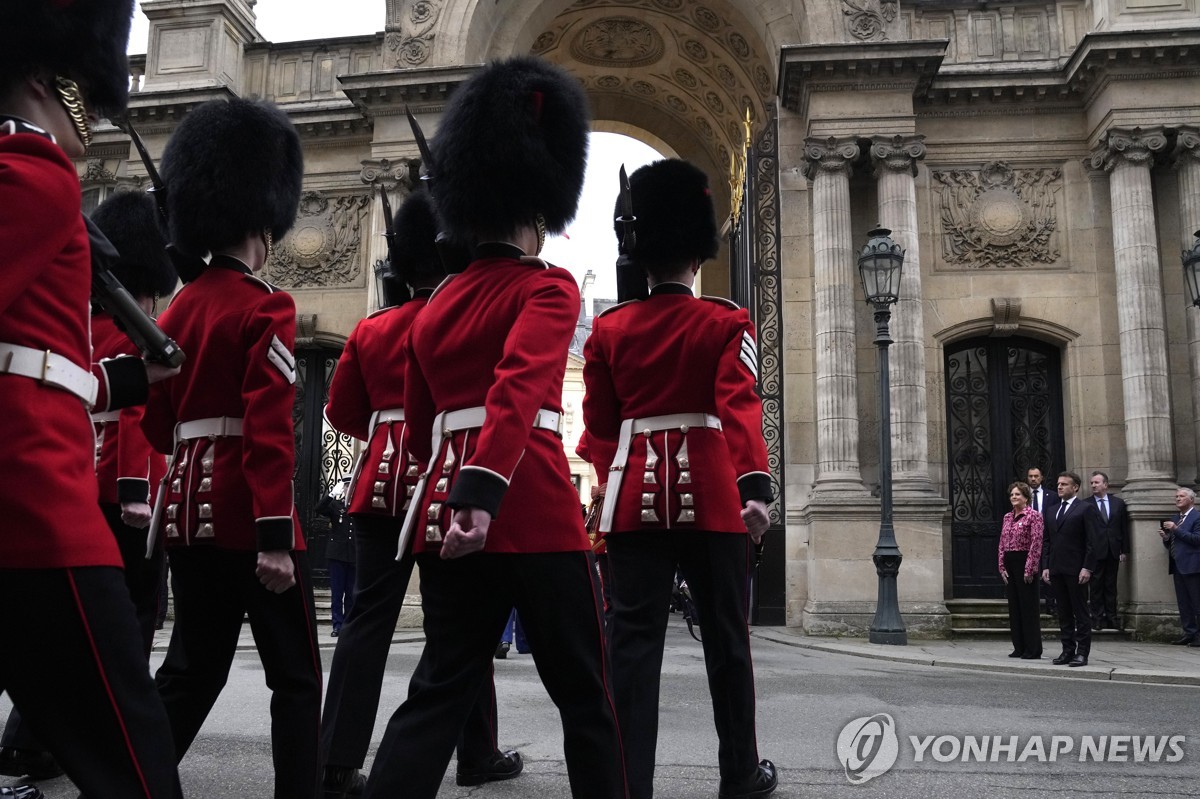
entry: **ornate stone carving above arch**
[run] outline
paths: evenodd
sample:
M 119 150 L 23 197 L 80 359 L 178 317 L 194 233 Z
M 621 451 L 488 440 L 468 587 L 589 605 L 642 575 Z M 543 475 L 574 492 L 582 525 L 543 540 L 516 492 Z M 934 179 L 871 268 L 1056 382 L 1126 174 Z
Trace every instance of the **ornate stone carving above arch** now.
M 371 208 L 371 195 L 366 193 L 327 194 L 319 191 L 307 191 L 302 196 L 295 226 L 277 245 L 266 267 L 264 277 L 283 288 L 312 288 L 353 285 L 362 275 L 362 227 Z

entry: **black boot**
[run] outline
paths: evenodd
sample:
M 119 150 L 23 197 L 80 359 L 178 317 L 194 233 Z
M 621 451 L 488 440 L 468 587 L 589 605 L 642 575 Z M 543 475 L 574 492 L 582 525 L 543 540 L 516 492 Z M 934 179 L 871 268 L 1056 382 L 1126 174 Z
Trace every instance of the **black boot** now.
M 44 799 L 44 794 L 35 785 L 18 785 L 20 786 L 0 787 L 0 799 Z
M 752 776 L 739 783 L 728 783 L 722 779 L 719 789 L 719 799 L 757 799 L 768 796 L 776 789 L 778 781 L 777 771 L 773 763 L 765 759 L 760 762 Z
M 46 751 L 5 747 L 0 750 L 0 774 L 18 777 L 27 775 L 34 780 L 45 780 L 57 777 L 64 773 L 51 754 Z
M 361 796 L 365 790 L 366 779 L 356 768 L 351 767 L 327 765 L 323 772 L 323 783 L 324 799 L 343 799 Z
M 512 779 L 518 776 L 523 770 L 523 762 L 519 752 L 512 750 L 503 752 L 496 750 L 491 759 L 482 764 L 475 766 L 459 764 L 456 775 L 456 784 L 460 786 L 467 786 L 480 785 L 488 782 Z

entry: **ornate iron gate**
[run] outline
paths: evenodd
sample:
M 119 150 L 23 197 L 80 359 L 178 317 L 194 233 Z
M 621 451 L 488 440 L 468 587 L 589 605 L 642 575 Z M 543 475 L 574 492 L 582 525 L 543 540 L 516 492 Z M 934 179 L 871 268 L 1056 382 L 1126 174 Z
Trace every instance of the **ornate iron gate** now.
M 307 540 L 310 560 L 315 576 L 324 581 L 327 574 L 325 552 L 329 531 L 329 520 L 315 513 L 316 505 L 336 481 L 349 474 L 353 465 L 354 454 L 353 439 L 336 431 L 325 422 L 323 410 L 328 399 L 330 383 L 340 354 L 336 350 L 321 348 L 296 350 L 297 371 L 296 392 L 293 417 L 296 437 L 294 485 L 297 511 Z
M 730 232 L 731 299 L 748 309 L 757 332 L 759 355 L 759 388 L 763 403 L 763 431 L 767 445 L 775 501 L 770 508 L 771 527 L 767 536 L 751 612 L 752 624 L 781 625 L 786 623 L 784 458 L 783 435 L 784 388 L 782 318 L 782 283 L 778 228 L 779 212 L 777 123 L 773 107 L 756 140 L 751 138 L 748 124 L 743 177 L 733 185 L 736 199 L 740 182 L 741 196 Z
M 997 549 L 1004 514 L 1008 512 L 1007 486 L 1016 479 L 1024 480 L 1028 467 L 1038 466 L 1053 487 L 1054 477 L 1065 465 L 1059 349 L 1041 342 L 1017 338 L 978 338 L 962 342 L 947 349 L 945 359 L 952 545 L 952 579 L 955 598 L 1002 598 L 1004 588 L 997 571 Z

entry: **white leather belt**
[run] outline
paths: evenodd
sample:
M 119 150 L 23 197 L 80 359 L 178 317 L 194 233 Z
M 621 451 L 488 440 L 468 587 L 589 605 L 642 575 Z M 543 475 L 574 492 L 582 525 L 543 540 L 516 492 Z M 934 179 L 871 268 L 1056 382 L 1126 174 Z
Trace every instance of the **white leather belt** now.
M 221 416 L 178 423 L 175 430 L 176 441 L 208 437 L 234 437 L 242 435 L 243 423 L 242 418 Z
M 93 424 L 101 424 L 114 423 L 119 421 L 120 411 L 109 411 L 90 414 Z
M 620 492 L 624 469 L 627 463 L 629 452 L 634 435 L 666 430 L 678 429 L 685 434 L 692 428 L 722 430 L 720 419 L 713 414 L 703 413 L 677 413 L 651 417 L 623 420 L 620 430 L 617 449 L 611 466 L 599 528 L 600 532 L 610 532 Z
M 439 413 L 433 422 L 432 458 L 422 473 L 414 491 L 413 500 L 410 504 L 400 534 L 396 559 L 400 560 L 407 550 L 417 519 L 428 477 L 441 458 L 442 442 L 453 433 L 458 431 L 482 428 L 486 418 L 486 408 L 481 406 Z M 548 430 L 561 437 L 562 433 L 562 417 L 560 413 L 540 408 L 534 417 L 532 428 Z
M 390 409 L 375 411 L 370 418 L 369 427 L 372 431 L 380 424 L 391 422 L 402 422 L 406 419 L 403 408 Z
M 97 398 L 99 382 L 88 369 L 82 368 L 65 357 L 48 350 L 39 350 L 15 344 L 0 343 L 0 374 L 11 374 L 31 378 L 43 384 L 64 390 L 78 397 L 90 407 Z

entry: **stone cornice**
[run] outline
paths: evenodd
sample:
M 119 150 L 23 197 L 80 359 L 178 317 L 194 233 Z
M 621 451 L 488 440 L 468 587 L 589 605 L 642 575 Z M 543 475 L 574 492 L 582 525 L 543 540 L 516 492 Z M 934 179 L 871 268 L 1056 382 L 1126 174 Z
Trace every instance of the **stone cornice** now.
M 403 114 L 407 105 L 414 111 L 440 111 L 455 88 L 476 72 L 481 65 L 458 67 L 440 67 L 342 75 L 337 78 L 345 94 L 365 116 L 378 116 Z
M 1110 172 L 1118 165 L 1125 164 L 1150 168 L 1157 154 L 1166 150 L 1169 140 L 1162 125 L 1148 128 L 1110 128 L 1102 137 L 1101 142 L 1086 160 L 1084 165 L 1092 169 Z
M 842 172 L 849 175 L 860 154 L 858 139 L 830 137 L 825 139 L 809 138 L 805 140 L 804 153 L 806 163 L 804 173 L 809 180 L 814 180 L 818 172 Z
M 810 97 L 813 92 L 850 90 L 867 86 L 877 89 L 903 90 L 914 96 L 923 95 L 939 69 L 948 44 L 947 40 L 849 43 L 786 46 L 781 48 L 778 93 L 785 107 L 806 117 Z
M 870 154 L 873 162 L 878 170 L 883 170 L 908 173 L 915 177 L 917 173 L 917 162 L 926 156 L 926 148 L 923 135 L 914 135 L 904 136 L 898 135 L 893 137 L 881 136 L 871 136 Z
M 1166 80 L 1200 76 L 1200 27 L 1172 31 L 1094 32 L 1086 35 L 1071 55 L 1059 64 L 1023 65 L 1013 69 L 998 65 L 957 65 L 939 71 L 920 101 L 921 107 L 918 113 L 927 115 L 933 108 L 946 108 L 951 116 L 955 108 L 964 110 L 983 105 L 1006 106 L 1016 104 L 1074 110 L 1086 107 L 1100 91 L 1115 81 Z
M 228 100 L 236 96 L 233 90 L 226 86 L 214 86 L 207 89 L 188 89 L 131 93 L 129 98 L 128 115 L 140 134 L 144 136 L 152 134 L 170 133 L 184 116 L 194 108 L 204 102 L 217 99 Z

